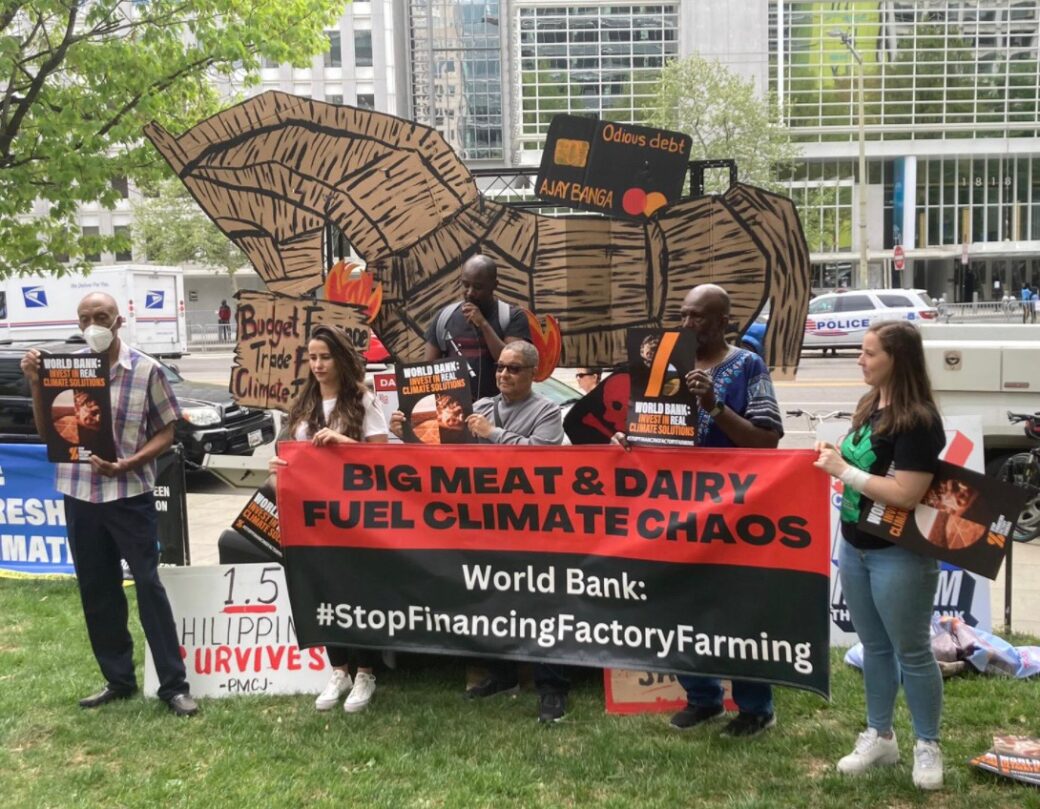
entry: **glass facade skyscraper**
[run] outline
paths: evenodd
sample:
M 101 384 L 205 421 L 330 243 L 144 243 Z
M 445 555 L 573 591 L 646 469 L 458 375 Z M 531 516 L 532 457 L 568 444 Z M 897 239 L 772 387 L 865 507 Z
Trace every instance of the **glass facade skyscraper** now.
M 817 284 L 828 287 L 857 252 L 854 196 L 867 188 L 871 278 L 877 283 L 920 286 L 955 300 L 996 300 L 1040 279 L 1040 8 L 1040 3 L 1016 1 L 925 0 L 921 2 L 790 2 L 771 0 L 769 7 L 770 90 L 775 93 L 793 137 L 802 145 L 803 158 L 790 171 L 790 189 L 800 206 L 817 267 Z M 868 176 L 861 187 L 854 158 L 858 143 L 858 67 L 837 33 L 846 33 L 863 60 Z M 909 258 L 905 275 L 892 270 L 890 256 L 895 244 L 902 244 Z
M 641 122 L 664 63 L 678 55 L 678 4 L 614 3 L 609 5 L 525 3 L 517 0 L 514 13 L 513 60 L 519 59 L 514 109 L 519 124 L 514 127 L 519 151 L 540 151 L 552 116 L 562 113 L 591 114 L 603 119 L 632 123 Z
M 465 161 L 503 160 L 505 156 L 502 73 L 501 4 L 496 0 L 409 0 L 409 18 L 408 22 L 413 116 L 415 120 L 432 126 L 443 134 Z

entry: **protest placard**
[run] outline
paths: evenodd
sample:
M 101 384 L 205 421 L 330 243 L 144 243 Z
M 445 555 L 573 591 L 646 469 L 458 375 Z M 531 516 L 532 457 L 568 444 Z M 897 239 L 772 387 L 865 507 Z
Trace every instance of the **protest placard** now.
M 630 453 L 614 447 L 561 447 L 547 453 L 539 447 L 412 447 L 404 459 L 399 448 L 375 444 L 316 448 L 298 442 L 284 447 L 288 467 L 278 475 L 278 501 L 290 594 L 302 645 L 337 644 L 755 679 L 828 693 L 828 556 L 826 476 L 811 465 L 816 453 L 803 450 L 772 451 L 644 448 Z
M 652 445 L 681 445 L 692 446 L 696 443 L 698 404 L 685 382 L 685 377 L 695 367 L 697 340 L 693 330 L 629 329 L 626 339 L 629 357 L 630 397 L 627 409 L 626 432 L 631 442 Z
M 932 483 L 918 506 L 911 510 L 876 503 L 861 519 L 858 526 L 863 531 L 928 556 L 952 563 L 995 580 L 1005 556 L 1014 520 L 1031 496 L 1028 491 L 942 460 Z
M 232 524 L 232 528 L 272 558 L 279 561 L 283 558 L 280 536 L 275 488 L 269 481 L 254 492 Z
M 1040 786 L 1040 739 L 1023 736 L 1006 735 L 993 737 L 993 746 L 991 750 L 972 759 L 970 764 L 978 769 L 1034 786 Z
M 193 696 L 220 697 L 237 695 L 319 693 L 329 678 L 330 668 L 323 647 L 303 648 L 299 646 L 282 567 L 277 564 L 240 564 L 160 569 L 160 576 L 170 601 L 178 638 Z M 159 683 L 152 655 L 145 654 L 144 694 L 151 696 L 157 695 Z
M 468 443 L 474 440 L 466 427 L 466 418 L 473 413 L 469 376 L 469 364 L 461 358 L 447 358 L 429 362 L 396 365 L 396 389 L 398 406 L 405 417 L 403 436 L 405 441 L 429 444 L 449 444 Z
M 92 455 L 110 461 L 116 460 L 109 386 L 109 360 L 107 354 L 85 353 L 69 354 L 43 354 L 40 359 L 39 376 L 43 409 L 46 416 L 43 428 L 49 461 L 88 463 Z
M 536 184 L 538 196 L 546 201 L 625 218 L 644 219 L 681 195 L 692 144 L 691 139 L 682 133 L 579 116 L 562 114 L 554 116 L 550 123 Z

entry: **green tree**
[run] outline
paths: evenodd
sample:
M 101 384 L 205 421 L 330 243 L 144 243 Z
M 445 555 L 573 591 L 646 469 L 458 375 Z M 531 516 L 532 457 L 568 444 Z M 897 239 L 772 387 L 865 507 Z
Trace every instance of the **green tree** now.
M 137 253 L 153 263 L 176 265 L 190 263 L 222 270 L 230 276 L 234 286 L 234 273 L 248 264 L 248 260 L 238 247 L 204 214 L 178 178 L 167 178 L 162 180 L 145 196 L 133 204 L 134 219 L 133 238 Z
M 784 190 L 779 171 L 798 155 L 798 148 L 793 144 L 772 100 L 762 98 L 750 79 L 746 80 L 731 72 L 719 62 L 694 55 L 668 63 L 662 71 L 656 95 L 651 104 L 647 121 L 649 125 L 683 132 L 692 138 L 691 160 L 732 158 L 737 162 L 740 180 L 773 190 Z M 723 190 L 709 186 L 707 190 Z
M 89 254 L 125 247 L 125 238 L 82 238 L 75 216 L 79 205 L 96 202 L 111 208 L 120 196 L 112 182 L 124 176 L 137 183 L 153 182 L 169 171 L 141 133 L 142 125 L 154 119 L 172 131 L 183 131 L 223 106 L 216 83 L 256 84 L 262 59 L 306 65 L 312 55 L 329 47 L 325 29 L 336 20 L 349 0 L 150 0 L 130 3 L 123 0 L 13 0 L 0 3 L 0 275 L 62 272 L 86 267 Z

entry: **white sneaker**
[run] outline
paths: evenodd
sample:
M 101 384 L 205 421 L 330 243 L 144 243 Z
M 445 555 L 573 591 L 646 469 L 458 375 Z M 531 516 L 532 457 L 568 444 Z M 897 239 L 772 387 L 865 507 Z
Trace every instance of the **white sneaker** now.
M 875 728 L 869 728 L 858 736 L 853 752 L 840 759 L 837 765 L 838 772 L 849 775 L 859 775 L 876 766 L 885 765 L 893 765 L 899 762 L 899 752 L 895 734 L 889 739 L 880 736 Z
M 358 672 L 355 678 L 353 687 L 343 705 L 344 711 L 348 713 L 360 712 L 365 709 L 371 700 L 376 688 L 376 679 L 374 675 L 364 672 Z
M 334 707 L 344 695 L 351 690 L 352 682 L 350 675 L 339 669 L 334 668 L 328 684 L 315 700 L 315 708 L 319 711 L 325 711 Z
M 936 790 L 943 787 L 943 759 L 941 751 L 937 742 L 918 739 L 914 748 L 913 782 L 918 788 L 926 790 Z

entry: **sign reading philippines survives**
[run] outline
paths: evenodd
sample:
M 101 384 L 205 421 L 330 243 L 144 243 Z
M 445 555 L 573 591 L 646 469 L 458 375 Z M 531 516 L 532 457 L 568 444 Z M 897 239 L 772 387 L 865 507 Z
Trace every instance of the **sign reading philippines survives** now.
M 278 475 L 278 498 L 290 596 L 302 647 L 327 643 L 751 678 L 828 693 L 828 510 L 826 477 L 812 466 L 812 451 L 638 449 L 628 453 L 616 447 L 483 447 L 449 448 L 358 445 L 316 448 L 305 442 L 279 445 L 288 466 Z

